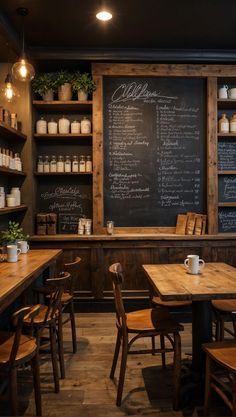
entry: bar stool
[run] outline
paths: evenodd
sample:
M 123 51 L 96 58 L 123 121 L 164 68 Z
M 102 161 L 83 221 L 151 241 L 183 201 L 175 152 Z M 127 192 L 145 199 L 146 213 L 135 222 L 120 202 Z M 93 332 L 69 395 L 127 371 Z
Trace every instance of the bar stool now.
M 42 335 L 43 331 L 47 328 L 49 329 L 50 339 L 50 346 L 53 369 L 55 392 L 59 392 L 59 379 L 57 361 L 56 342 L 58 342 L 58 351 L 61 374 L 61 378 L 65 378 L 64 354 L 63 347 L 62 317 L 61 310 L 61 299 L 70 278 L 70 274 L 66 272 L 60 275 L 60 277 L 48 279 L 47 278 L 45 287 L 48 299 L 48 305 L 40 304 L 38 315 L 35 317 L 33 325 L 38 345 L 40 348 Z M 25 319 L 23 324 L 30 325 L 29 320 Z
M 42 415 L 41 398 L 40 383 L 39 364 L 37 340 L 30 335 L 23 335 L 22 332 L 23 324 L 24 320 L 28 320 L 30 328 L 32 327 L 35 316 L 39 313 L 39 304 L 32 307 L 25 307 L 19 310 L 12 315 L 12 320 L 13 324 L 16 328 L 15 332 L 0 331 L 0 369 L 8 373 L 10 398 L 11 415 L 18 415 L 17 375 L 17 368 L 25 363 L 30 362 L 33 375 L 36 412 L 37 417 Z
M 205 388 L 204 415 L 208 415 L 211 403 L 211 395 L 213 389 L 218 394 L 231 411 L 233 416 L 236 416 L 236 341 L 229 341 L 227 342 L 218 342 L 203 344 L 203 348 L 206 353 L 206 365 Z
M 234 299 L 224 299 L 222 300 L 212 300 L 212 304 L 216 319 L 216 333 L 215 337 L 216 341 L 223 341 L 225 337 L 225 332 L 236 338 L 236 300 Z M 224 324 L 228 321 L 232 322 L 233 327 L 233 331 L 227 326 Z
M 166 348 L 155 349 L 155 353 L 174 352 L 174 380 L 173 407 L 176 411 L 179 407 L 180 380 L 181 364 L 181 340 L 179 332 L 183 330 L 183 326 L 176 322 L 171 316 L 168 309 L 164 308 L 139 310 L 126 314 L 123 303 L 121 292 L 122 284 L 124 279 L 121 264 L 116 262 L 110 266 L 109 270 L 112 279 L 116 313 L 117 338 L 110 375 L 110 379 L 114 379 L 115 372 L 121 345 L 122 346 L 120 372 L 119 377 L 116 403 L 118 407 L 121 405 L 126 369 L 127 358 L 128 354 L 137 353 L 135 354 L 153 353 L 153 349 L 137 350 L 131 350 L 130 348 L 137 339 L 144 337 L 162 336 L 167 338 L 171 342 L 171 347 Z M 130 333 L 134 336 L 129 339 Z

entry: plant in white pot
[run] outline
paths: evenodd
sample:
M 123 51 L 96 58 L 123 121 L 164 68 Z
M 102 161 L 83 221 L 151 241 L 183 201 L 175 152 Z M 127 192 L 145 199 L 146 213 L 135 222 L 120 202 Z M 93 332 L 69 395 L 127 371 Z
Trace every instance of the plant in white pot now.
M 58 97 L 59 101 L 70 101 L 72 98 L 72 84 L 73 74 L 66 70 L 61 70 L 56 73 L 56 81 L 58 89 Z
M 48 73 L 39 73 L 32 81 L 32 89 L 34 93 L 40 95 L 43 99 L 45 101 L 52 101 L 54 97 L 54 92 L 58 91 L 57 90 L 57 80 L 55 72 L 50 72 Z
M 84 73 L 76 72 L 73 77 L 72 84 L 73 92 L 76 92 L 78 95 L 78 100 L 81 101 L 85 101 L 87 100 L 89 95 L 91 95 L 96 88 L 96 85 L 91 76 L 89 73 Z

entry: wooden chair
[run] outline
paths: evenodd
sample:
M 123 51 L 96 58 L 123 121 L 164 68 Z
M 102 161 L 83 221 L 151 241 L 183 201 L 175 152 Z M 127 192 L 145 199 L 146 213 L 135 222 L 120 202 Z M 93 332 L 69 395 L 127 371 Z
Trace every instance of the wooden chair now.
M 53 369 L 55 392 L 59 392 L 59 379 L 57 361 L 57 355 L 56 342 L 58 342 L 58 349 L 60 368 L 61 374 L 61 378 L 65 378 L 64 354 L 63 345 L 62 319 L 61 308 L 61 299 L 70 278 L 70 274 L 66 271 L 61 277 L 48 279 L 46 281 L 46 290 L 48 297 L 48 305 L 40 304 L 38 315 L 35 317 L 33 325 L 38 345 L 40 348 L 42 335 L 45 328 L 49 328 L 50 340 L 50 346 Z M 29 320 L 25 319 L 24 324 L 29 326 Z
M 215 315 L 215 319 L 216 327 L 215 337 L 216 341 L 223 341 L 225 337 L 225 332 L 236 338 L 236 300 L 234 299 L 225 299 L 221 300 L 212 300 L 212 304 Z M 232 323 L 232 329 L 227 326 L 226 323 L 228 322 Z
M 166 348 L 155 349 L 155 353 L 160 353 L 174 351 L 174 384 L 173 407 L 176 411 L 179 406 L 180 376 L 181 370 L 181 341 L 179 332 L 183 330 L 183 326 L 176 322 L 171 316 L 169 312 L 166 308 L 140 310 L 125 314 L 121 291 L 123 280 L 123 275 L 122 268 L 120 263 L 115 263 L 108 268 L 112 278 L 117 321 L 116 320 L 117 330 L 117 337 L 112 366 L 110 373 L 110 378 L 114 379 L 115 372 L 121 345 L 122 346 L 120 372 L 119 376 L 116 405 L 121 406 L 123 389 L 125 377 L 127 358 L 128 354 L 137 353 L 153 353 L 153 349 L 137 350 L 131 350 L 130 348 L 137 339 L 144 337 L 149 337 L 164 335 L 170 342 L 172 347 Z M 131 333 L 133 336 L 129 339 Z
M 204 415 L 208 415 L 210 410 L 212 389 L 221 397 L 221 398 L 231 411 L 233 416 L 236 416 L 236 341 L 229 341 L 227 342 L 218 342 L 203 344 L 203 348 L 206 353 L 206 365 L 205 388 Z
M 34 318 L 39 313 L 39 306 L 35 305 L 34 307 L 24 307 L 13 314 L 12 318 L 13 324 L 16 328 L 15 332 L 0 331 L 0 370 L 8 372 L 10 399 L 11 415 L 18 415 L 17 375 L 17 371 L 18 367 L 30 361 L 33 374 L 36 411 L 37 416 L 42 416 L 40 383 L 39 364 L 37 340 L 30 335 L 23 335 L 22 332 L 23 324 L 24 320 L 28 320 L 30 327 L 32 327 Z

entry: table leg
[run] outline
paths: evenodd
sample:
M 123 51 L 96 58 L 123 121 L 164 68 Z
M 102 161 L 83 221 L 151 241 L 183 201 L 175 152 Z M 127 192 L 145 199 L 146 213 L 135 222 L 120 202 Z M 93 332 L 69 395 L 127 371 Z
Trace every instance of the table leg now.
M 202 349 L 202 344 L 208 342 L 212 342 L 212 316 L 211 301 L 193 301 L 192 304 L 192 367 L 193 371 L 204 374 L 205 368 L 205 357 L 204 353 Z

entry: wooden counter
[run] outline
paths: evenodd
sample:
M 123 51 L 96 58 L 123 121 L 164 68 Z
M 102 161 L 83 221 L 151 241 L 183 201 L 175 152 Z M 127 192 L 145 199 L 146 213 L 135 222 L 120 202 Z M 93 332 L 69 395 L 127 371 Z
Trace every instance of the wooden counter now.
M 43 271 L 54 263 L 62 252 L 60 249 L 55 249 L 47 250 L 40 249 L 36 250 L 31 250 L 26 254 L 19 255 L 18 262 L 14 263 L 9 263 L 5 261 L 0 264 L 0 314 L 9 305 L 32 283 Z

